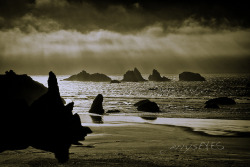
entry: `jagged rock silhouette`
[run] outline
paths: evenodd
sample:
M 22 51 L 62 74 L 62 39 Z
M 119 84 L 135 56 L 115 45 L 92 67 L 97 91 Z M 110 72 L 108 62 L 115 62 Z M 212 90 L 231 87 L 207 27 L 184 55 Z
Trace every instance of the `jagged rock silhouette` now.
M 135 67 L 133 71 L 128 71 L 124 74 L 123 79 L 122 81 L 129 82 L 135 82 L 146 81 L 142 76 L 138 69 L 136 68 Z
M 153 74 L 148 77 L 149 81 L 169 81 L 171 80 L 163 76 L 162 78 L 160 74 L 157 70 L 154 69 L 152 73 Z
M 23 100 L 7 100 L 6 104 L 1 108 L 5 109 L 1 111 L 0 121 L 0 126 L 2 134 L 0 140 L 0 152 L 7 150 L 25 149 L 29 146 L 39 149 L 49 151 L 54 153 L 59 162 L 64 163 L 69 159 L 69 149 L 72 144 L 80 144 L 79 141 L 84 139 L 87 134 L 92 133 L 91 129 L 87 127 L 83 127 L 81 124 L 80 118 L 78 114 L 72 114 L 72 111 L 74 103 L 72 102 L 65 106 L 60 96 L 59 88 L 57 83 L 57 79 L 54 73 L 50 71 L 48 82 L 48 91 L 43 95 L 33 102 L 29 108 L 28 104 Z

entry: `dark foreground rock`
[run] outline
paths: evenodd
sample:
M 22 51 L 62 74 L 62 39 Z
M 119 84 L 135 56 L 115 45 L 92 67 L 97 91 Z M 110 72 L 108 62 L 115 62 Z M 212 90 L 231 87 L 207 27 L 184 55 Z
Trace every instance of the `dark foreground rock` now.
M 124 74 L 123 79 L 122 81 L 129 82 L 135 82 L 146 81 L 142 76 L 138 69 L 136 68 L 135 67 L 133 71 L 128 71 Z
M 18 75 L 14 72 L 12 70 L 5 72 L 5 75 L 0 75 L 0 99 L 1 101 L 6 100 L 6 101 L 11 100 L 22 100 L 26 101 L 28 105 L 32 104 L 34 101 L 47 92 L 47 88 L 42 84 L 38 82 L 33 80 L 31 77 L 26 75 L 27 74 L 22 75 Z
M 80 118 L 78 114 L 72 114 L 73 107 L 74 103 L 69 103 L 68 105 L 64 106 L 60 96 L 59 88 L 57 84 L 57 79 L 54 73 L 50 72 L 48 82 L 48 91 L 32 103 L 30 107 L 28 105 L 24 100 L 5 100 L 5 104 L 1 102 L 1 108 L 3 109 L 0 113 L 0 129 L 1 133 L 0 144 L 0 152 L 7 150 L 11 150 L 24 149 L 30 146 L 47 151 L 53 152 L 60 163 L 66 162 L 69 158 L 69 149 L 72 144 L 80 144 L 79 141 L 83 140 L 87 134 L 92 133 L 90 128 L 81 126 Z
M 75 75 L 73 75 L 68 78 L 67 78 L 63 80 L 72 81 L 85 81 L 100 82 L 110 82 L 111 80 L 111 78 L 104 74 L 97 73 L 91 74 L 90 74 L 83 70 L 83 71 Z
M 205 102 L 205 104 L 210 105 L 216 104 L 217 105 L 233 105 L 237 103 L 232 99 L 227 97 L 220 97 L 218 98 L 211 99 Z
M 147 100 L 142 100 L 134 104 L 134 106 L 136 106 L 138 111 L 153 112 L 160 112 L 158 105 L 154 102 L 149 101 L 151 100 L 145 99 Z
M 205 78 L 200 75 L 201 74 L 190 72 L 184 72 L 180 74 L 179 75 L 179 81 L 206 81 Z
M 161 77 L 160 73 L 156 70 L 154 69 L 152 73 L 153 74 L 148 77 L 149 81 L 160 81 L 158 82 L 165 81 L 169 81 L 171 80 L 165 77 Z
M 89 113 L 93 113 L 103 115 L 104 113 L 103 104 L 102 106 L 103 98 L 102 94 L 98 94 L 94 100 L 91 106 L 91 110 L 90 108 Z

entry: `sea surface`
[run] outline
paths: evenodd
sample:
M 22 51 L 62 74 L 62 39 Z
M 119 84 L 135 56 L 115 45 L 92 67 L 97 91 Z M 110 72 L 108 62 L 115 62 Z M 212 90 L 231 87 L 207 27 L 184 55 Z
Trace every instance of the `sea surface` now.
M 178 74 L 164 74 L 172 80 L 169 82 L 154 82 L 150 81 L 144 82 L 121 82 L 123 83 L 95 82 L 63 81 L 70 76 L 57 76 L 61 95 L 67 103 L 74 101 L 74 107 L 73 112 L 80 115 L 83 125 L 94 126 L 119 126 L 125 124 L 139 124 L 143 123 L 178 126 L 190 128 L 194 131 L 202 132 L 211 135 L 233 136 L 240 135 L 250 135 L 250 74 L 201 74 L 208 80 L 204 82 L 190 82 L 178 81 Z M 120 110 L 120 113 L 112 114 L 106 114 L 102 116 L 88 113 L 94 98 L 99 94 L 104 95 L 103 107 L 105 111 L 112 110 Z M 219 97 L 228 97 L 232 98 L 236 101 L 236 105 L 228 105 L 220 106 L 220 109 L 206 109 L 204 104 L 207 100 Z M 149 113 L 138 111 L 134 105 L 137 102 L 144 99 L 148 99 L 157 103 L 161 111 L 160 113 Z M 47 86 L 48 75 L 38 75 L 36 76 L 31 76 L 33 79 Z M 122 75 L 110 76 L 113 79 L 122 80 Z M 149 75 L 143 75 L 145 79 Z

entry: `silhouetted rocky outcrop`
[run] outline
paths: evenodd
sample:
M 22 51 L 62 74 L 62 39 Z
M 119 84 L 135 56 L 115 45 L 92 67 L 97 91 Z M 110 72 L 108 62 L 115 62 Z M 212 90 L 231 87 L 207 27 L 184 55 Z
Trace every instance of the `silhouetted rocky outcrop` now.
M 0 130 L 1 134 L 0 143 L 0 152 L 7 150 L 25 149 L 29 146 L 39 149 L 49 151 L 54 153 L 59 162 L 66 162 L 69 158 L 69 149 L 72 144 L 80 144 L 79 141 L 84 139 L 86 135 L 92 132 L 90 128 L 81 126 L 80 116 L 77 114 L 72 115 L 73 103 L 70 103 L 65 107 L 60 96 L 59 88 L 57 84 L 57 79 L 54 73 L 50 72 L 48 82 L 48 91 L 32 103 L 30 107 L 28 105 L 24 100 L 4 100 L 7 103 L 1 104 L 2 109 L 0 113 Z
M 103 102 L 103 98 L 102 94 L 98 94 L 94 100 L 91 106 L 91 110 L 90 108 L 89 113 L 91 113 L 100 114 L 100 115 L 104 114 L 104 111 L 102 103 Z
M 0 101 L 0 152 L 2 152 L 6 150 L 13 150 L 24 149 L 28 147 L 29 145 L 29 132 L 30 124 L 28 120 L 30 119 L 29 111 L 29 107 L 26 101 L 25 100 L 15 99 L 6 99 L 2 98 Z
M 220 97 L 218 98 L 211 99 L 205 102 L 205 104 L 210 105 L 214 104 L 219 105 L 233 105 L 237 103 L 232 99 L 227 97 Z
M 153 74 L 148 77 L 149 81 L 169 81 L 171 80 L 165 77 L 161 77 L 160 73 L 156 70 L 154 69 L 152 73 Z
M 47 92 L 47 88 L 42 84 L 38 82 L 33 80 L 31 77 L 26 75 L 27 74 L 22 75 L 18 75 L 14 72 L 11 69 L 10 71 L 6 71 L 5 75 L 0 75 L 0 93 L 1 91 L 0 99 L 2 102 L 2 99 L 7 100 L 25 100 L 28 104 L 29 105 L 35 100 Z
M 91 74 L 90 74 L 83 70 L 83 71 L 75 75 L 73 75 L 68 78 L 67 78 L 63 80 L 72 81 L 85 81 L 100 82 L 110 82 L 111 80 L 111 78 L 104 74 L 97 73 Z
M 84 137 L 92 131 L 87 127 L 82 127 L 81 124 L 80 118 L 78 114 L 72 114 L 73 102 L 64 107 L 64 105 L 60 97 L 60 94 L 56 76 L 53 72 L 50 72 L 48 82 L 48 92 L 42 96 L 31 105 L 31 126 L 32 124 L 34 129 L 31 137 L 31 146 L 36 148 L 45 150 L 50 151 L 54 153 L 59 162 L 66 162 L 69 158 L 69 149 L 72 144 L 77 144 L 79 140 L 84 140 Z
M 134 106 L 136 106 L 138 111 L 153 112 L 160 112 L 158 105 L 154 102 L 149 101 L 151 100 L 145 99 L 147 100 L 142 100 L 134 104 Z
M 124 74 L 123 79 L 122 81 L 129 82 L 135 82 L 146 81 L 142 76 L 140 72 L 139 72 L 137 68 L 133 68 L 135 69 L 132 71 L 128 71 Z
M 180 74 L 179 75 L 179 81 L 205 81 L 205 78 L 200 75 L 201 74 L 190 72 L 184 72 Z
M 118 80 L 111 80 L 110 84 L 111 83 L 122 83 Z

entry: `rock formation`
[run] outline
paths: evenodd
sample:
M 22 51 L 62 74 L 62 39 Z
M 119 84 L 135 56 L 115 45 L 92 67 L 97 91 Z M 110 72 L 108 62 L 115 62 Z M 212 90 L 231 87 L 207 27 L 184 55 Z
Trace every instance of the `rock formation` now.
M 217 109 L 221 108 L 216 104 L 212 103 L 207 103 L 209 104 L 206 104 L 204 108 L 208 108 Z
M 120 110 L 115 110 L 117 109 L 113 110 L 109 110 L 105 113 L 120 113 Z
M 75 75 L 73 75 L 68 78 L 67 78 L 63 80 L 72 81 L 85 81 L 100 82 L 110 82 L 111 80 L 111 78 L 104 74 L 97 73 L 91 74 L 90 74 L 83 70 L 83 71 Z
M 179 81 L 205 81 L 205 78 L 200 75 L 201 74 L 190 72 L 184 72 L 180 74 L 179 75 Z
M 214 104 L 219 105 L 233 105 L 237 103 L 232 99 L 227 97 L 220 97 L 218 98 L 211 99 L 205 102 L 205 104 L 210 105 Z
M 87 127 L 82 127 L 81 124 L 80 118 L 78 114 L 72 114 L 73 102 L 68 104 L 67 106 L 64 106 L 60 97 L 60 94 L 56 76 L 53 72 L 50 72 L 48 82 L 48 92 L 37 100 L 31 105 L 31 123 L 36 128 L 32 131 L 31 142 L 31 146 L 36 148 L 45 150 L 50 151 L 54 153 L 59 162 L 66 162 L 69 158 L 69 149 L 72 144 L 78 143 L 79 140 L 84 140 L 84 137 L 92 131 Z
M 15 99 L 16 100 L 10 99 L 5 99 L 3 98 L 0 102 L 1 109 L 0 112 L 0 130 L 1 134 L 0 141 L 0 152 L 2 152 L 6 150 L 15 150 L 24 149 L 28 147 L 29 145 L 29 133 L 30 123 L 28 122 L 29 118 L 29 107 L 26 101 L 25 100 Z
M 1 133 L 0 144 L 0 152 L 7 150 L 11 150 L 24 149 L 30 146 L 47 151 L 53 152 L 58 161 L 62 163 L 66 162 L 69 158 L 69 149 L 72 144 L 80 144 L 79 141 L 84 139 L 86 135 L 92 132 L 90 128 L 81 126 L 80 116 L 77 114 L 72 115 L 73 103 L 70 103 L 65 107 L 61 99 L 56 77 L 54 73 L 50 72 L 48 82 L 48 91 L 43 95 L 33 102 L 29 108 L 28 104 L 23 100 L 7 100 L 6 104 L 1 105 L 3 109 L 0 113 L 0 129 Z
M 146 81 L 142 76 L 138 69 L 136 68 L 135 67 L 133 71 L 128 71 L 124 74 L 123 79 L 122 81 L 129 82 L 135 82 Z
M 154 102 L 149 101 L 151 100 L 145 99 L 147 100 L 142 100 L 134 104 L 134 106 L 136 106 L 138 111 L 153 112 L 160 112 L 158 105 Z
M 171 80 L 165 77 L 161 77 L 160 73 L 156 70 L 154 69 L 152 73 L 153 74 L 148 77 L 149 81 L 169 81 Z
M 35 100 L 47 92 L 47 88 L 42 84 L 38 82 L 33 80 L 31 77 L 26 75 L 27 74 L 22 75 L 18 75 L 14 72 L 11 69 L 10 71 L 6 71 L 5 75 L 0 75 L 0 91 L 1 93 L 0 98 L 1 102 L 3 99 L 6 100 L 25 100 L 28 104 L 29 105 Z
M 122 83 L 118 80 L 111 80 L 110 84 L 111 83 Z
M 158 88 L 156 87 L 154 88 L 150 88 L 147 90 L 158 90 Z
M 93 113 L 103 115 L 104 113 L 103 104 L 102 106 L 103 98 L 102 94 L 98 94 L 94 100 L 91 106 L 91 110 L 90 108 L 89 113 Z

